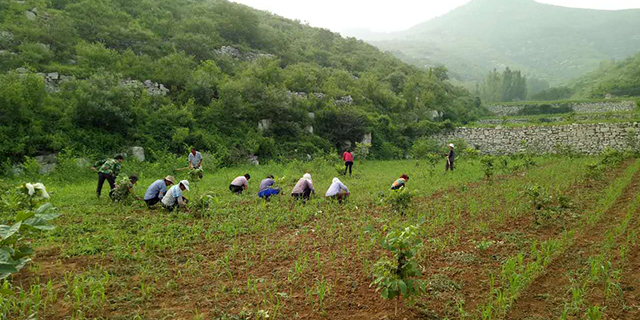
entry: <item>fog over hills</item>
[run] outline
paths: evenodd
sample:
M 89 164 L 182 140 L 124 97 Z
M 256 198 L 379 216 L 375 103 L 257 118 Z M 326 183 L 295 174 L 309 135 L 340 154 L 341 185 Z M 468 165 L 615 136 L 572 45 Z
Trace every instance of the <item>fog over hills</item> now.
M 405 31 L 385 34 L 367 32 L 363 30 L 345 31 L 347 35 L 360 37 L 384 50 L 392 52 L 403 60 L 422 67 L 444 64 L 461 80 L 479 79 L 492 69 L 508 66 L 521 70 L 530 75 L 544 78 L 555 84 L 580 76 L 597 68 L 601 60 L 625 58 L 640 50 L 640 9 L 611 11 L 569 8 L 539 3 L 532 0 L 475 0 L 444 15 L 417 25 Z

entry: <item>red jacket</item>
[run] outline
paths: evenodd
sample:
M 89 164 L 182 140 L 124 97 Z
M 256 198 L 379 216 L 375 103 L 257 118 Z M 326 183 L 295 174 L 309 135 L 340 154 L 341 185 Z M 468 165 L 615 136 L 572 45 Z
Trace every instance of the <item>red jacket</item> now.
M 346 162 L 353 162 L 353 155 L 349 152 L 347 151 L 343 153 L 343 160 Z

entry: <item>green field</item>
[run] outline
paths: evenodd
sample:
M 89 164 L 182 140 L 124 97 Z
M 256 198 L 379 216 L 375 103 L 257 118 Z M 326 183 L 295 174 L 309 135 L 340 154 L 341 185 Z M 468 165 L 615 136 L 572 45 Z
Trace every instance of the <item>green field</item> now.
M 189 197 L 192 212 L 169 213 L 160 208 L 148 210 L 142 201 L 112 203 L 104 194 L 102 199 L 94 197 L 96 178 L 90 171 L 67 171 L 30 179 L 42 181 L 52 195 L 51 202 L 63 215 L 53 221 L 57 228 L 32 239 L 36 249 L 33 261 L 1 283 L 0 319 L 443 319 L 638 319 L 640 315 L 640 283 L 637 272 L 640 261 L 637 238 L 640 228 L 639 213 L 640 161 L 617 154 L 606 157 L 533 157 L 494 158 L 490 170 L 481 160 L 460 158 L 456 172 L 444 174 L 444 161 L 433 167 L 423 161 L 356 161 L 353 177 L 339 176 L 353 194 L 343 206 L 322 198 L 337 170 L 333 162 L 321 160 L 229 168 L 206 172 L 203 180 L 192 182 Z M 415 225 L 416 257 L 425 290 L 412 297 L 384 300 L 374 284 L 374 266 L 379 259 L 393 257 L 381 245 L 388 233 Z M 142 177 L 134 189 L 141 196 L 151 182 L 171 173 L 172 164 L 142 164 L 129 161 L 124 164 L 121 176 L 135 172 Z M 295 183 L 305 172 L 311 173 L 318 195 L 305 205 L 295 203 L 288 194 Z M 380 199 L 390 197 L 389 185 L 403 173 L 409 174 L 408 189 L 412 194 L 407 208 Z M 256 197 L 258 182 L 268 174 L 275 174 L 286 194 L 266 203 Z M 247 172 L 252 176 L 247 193 L 238 197 L 226 190 L 232 179 Z M 3 224 L 12 219 L 7 207 L 8 195 L 0 196 Z M 8 178 L 5 183 L 17 184 L 26 179 Z

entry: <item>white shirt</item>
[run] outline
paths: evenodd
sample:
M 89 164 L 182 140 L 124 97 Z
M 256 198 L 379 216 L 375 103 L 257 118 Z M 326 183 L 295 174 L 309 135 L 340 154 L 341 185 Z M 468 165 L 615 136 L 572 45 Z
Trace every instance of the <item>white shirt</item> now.
M 193 167 L 198 167 L 200 164 L 203 158 L 203 157 L 199 151 L 196 151 L 195 157 L 191 151 L 188 156 L 188 159 L 190 163 L 191 163 Z
M 346 193 L 350 193 L 348 189 L 339 179 L 335 178 L 327 191 L 325 196 L 328 197 L 334 196 L 341 192 L 343 189 Z
M 184 203 L 182 199 L 182 191 L 179 186 L 180 184 L 171 187 L 162 199 L 162 203 L 166 206 L 170 207 L 175 205 L 176 201 L 180 204 L 184 204 Z
M 231 185 L 238 186 L 247 186 L 248 184 L 248 180 L 243 176 L 239 176 L 232 181 Z

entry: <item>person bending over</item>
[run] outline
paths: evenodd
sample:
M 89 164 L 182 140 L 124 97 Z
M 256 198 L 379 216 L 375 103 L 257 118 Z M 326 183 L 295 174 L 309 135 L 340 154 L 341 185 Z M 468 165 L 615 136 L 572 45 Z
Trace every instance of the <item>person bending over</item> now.
M 124 159 L 122 155 L 116 155 L 114 158 L 105 160 L 100 160 L 95 163 L 91 168 L 91 170 L 98 172 L 98 183 L 96 191 L 98 199 L 101 195 L 102 188 L 105 181 L 109 182 L 110 189 L 112 192 L 115 188 L 115 181 L 121 169 L 121 165 Z
M 261 181 L 258 194 L 259 197 L 265 199 L 265 201 L 270 201 L 270 197 L 274 195 L 278 195 L 280 193 L 280 189 L 276 187 L 274 187 L 275 183 L 274 176 L 272 175 L 268 175 L 265 179 Z
M 175 184 L 175 178 L 172 176 L 168 176 L 163 179 L 157 180 L 149 186 L 144 196 L 144 200 L 149 208 L 161 201 L 167 191 L 167 187 L 171 186 L 171 185 Z
M 161 201 L 162 205 L 167 211 L 171 212 L 175 209 L 181 207 L 185 208 L 186 211 L 190 212 L 189 208 L 185 204 L 189 202 L 183 195 L 183 191 L 189 191 L 189 182 L 186 180 L 181 180 L 179 184 L 171 187 Z
M 236 194 L 241 194 L 244 190 L 248 188 L 248 182 L 251 178 L 249 174 L 248 173 L 243 176 L 240 176 L 234 179 L 231 183 L 229 187 L 229 190 Z
M 315 193 L 315 188 L 314 188 L 312 179 L 310 174 L 306 173 L 296 184 L 293 189 L 291 195 L 296 200 L 302 199 L 304 204 L 310 198 L 311 193 Z
M 409 179 L 409 176 L 405 174 L 404 173 L 401 177 L 392 184 L 391 190 L 398 190 L 404 188 Z
M 342 201 L 346 199 L 350 194 L 349 190 L 338 178 L 334 178 L 331 185 L 330 186 L 325 195 L 326 198 L 334 200 L 337 200 L 339 204 L 342 204 Z

